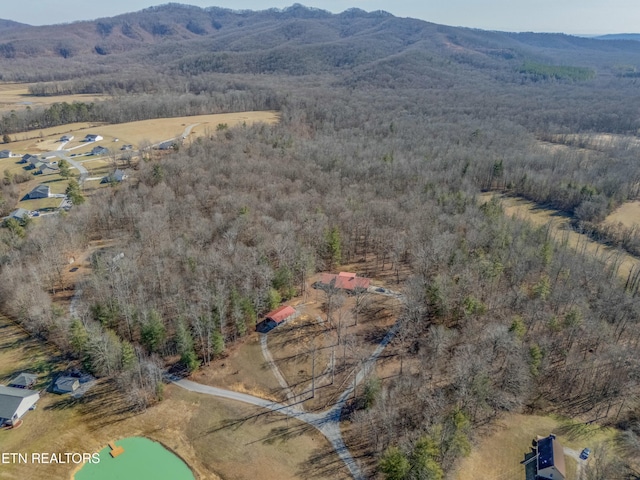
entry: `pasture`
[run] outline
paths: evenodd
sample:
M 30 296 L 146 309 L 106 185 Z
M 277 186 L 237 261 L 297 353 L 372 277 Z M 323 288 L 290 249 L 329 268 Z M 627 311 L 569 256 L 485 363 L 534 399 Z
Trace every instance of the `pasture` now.
M 13 110 L 17 110 L 51 105 L 51 104 L 65 102 L 69 103 L 76 102 L 90 102 L 97 101 L 109 98 L 109 95 L 99 94 L 80 94 L 52 96 L 35 96 L 30 94 L 28 88 L 30 84 L 18 83 L 2 83 L 0 86 L 0 114 Z

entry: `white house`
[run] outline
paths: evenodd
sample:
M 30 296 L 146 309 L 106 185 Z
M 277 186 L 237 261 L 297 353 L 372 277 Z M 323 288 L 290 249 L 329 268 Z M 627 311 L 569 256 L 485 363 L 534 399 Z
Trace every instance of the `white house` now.
M 40 397 L 39 392 L 23 388 L 17 388 L 0 386 L 0 425 L 8 424 L 13 425 L 30 409 L 36 404 Z
M 103 140 L 103 137 L 99 135 L 95 134 L 89 134 L 85 136 L 84 142 L 94 142 L 98 141 Z

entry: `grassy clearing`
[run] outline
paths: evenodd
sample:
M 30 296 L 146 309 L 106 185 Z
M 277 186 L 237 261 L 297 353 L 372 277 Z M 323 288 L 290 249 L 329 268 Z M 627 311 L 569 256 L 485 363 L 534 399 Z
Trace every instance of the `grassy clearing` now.
M 17 110 L 26 109 L 29 105 L 31 108 L 65 102 L 69 103 L 78 102 L 90 102 L 97 101 L 109 98 L 109 95 L 97 94 L 85 94 L 65 95 L 45 97 L 34 96 L 30 94 L 28 88 L 30 84 L 12 83 L 0 84 L 0 113 L 9 112 L 12 110 Z
M 479 440 L 471 454 L 461 462 L 452 478 L 456 480 L 478 480 L 478 472 L 483 472 L 481 477 L 499 480 L 508 479 L 524 478 L 524 468 L 519 462 L 523 460 L 525 453 L 530 452 L 531 442 L 537 435 L 544 436 L 555 433 L 563 446 L 579 451 L 583 448 L 588 446 L 592 447 L 598 443 L 612 439 L 615 433 L 613 430 L 592 426 L 587 427 L 580 423 L 581 428 L 573 428 L 576 424 L 566 420 L 548 416 L 535 416 L 516 414 L 510 414 L 495 422 L 479 433 Z M 576 461 L 569 457 L 565 456 L 567 468 L 567 480 L 575 480 Z M 487 461 L 487 452 L 490 452 L 491 461 Z
M 633 201 L 625 203 L 619 207 L 608 216 L 605 218 L 605 223 L 616 225 L 622 223 L 626 228 L 631 228 L 640 226 L 640 201 Z
M 259 408 L 189 392 L 173 385 L 165 387 L 165 400 L 141 413 L 131 412 L 111 382 L 101 381 L 82 400 L 74 400 L 67 396 L 44 393 L 35 411 L 28 412 L 21 427 L 15 430 L 0 430 L 0 452 L 97 452 L 110 441 L 131 436 L 145 436 L 161 442 L 184 459 L 199 479 L 218 479 L 217 472 L 226 479 L 259 478 L 269 480 L 303 478 L 334 479 L 349 478 L 345 468 L 322 435 L 314 429 L 274 413 L 266 413 Z M 59 370 L 67 366 L 56 355 L 55 351 L 32 339 L 5 318 L 0 317 L 0 384 L 24 370 L 34 371 L 34 366 L 56 366 Z M 11 464 L 2 466 L 2 480 L 21 480 L 27 478 L 70 478 L 74 465 Z M 52 376 L 43 372 L 38 387 L 43 388 L 48 385 Z
M 570 228 L 570 216 L 554 210 L 541 207 L 534 203 L 523 199 L 510 197 L 499 196 L 506 215 L 526 220 L 536 227 L 542 227 L 550 225 L 551 233 L 555 241 L 577 251 L 588 254 L 603 261 L 609 266 L 618 265 L 618 274 L 621 279 L 626 280 L 632 268 L 637 268 L 640 264 L 640 259 L 616 249 L 591 240 L 588 236 L 578 233 Z M 481 194 L 481 201 L 486 201 L 496 194 L 490 193 Z

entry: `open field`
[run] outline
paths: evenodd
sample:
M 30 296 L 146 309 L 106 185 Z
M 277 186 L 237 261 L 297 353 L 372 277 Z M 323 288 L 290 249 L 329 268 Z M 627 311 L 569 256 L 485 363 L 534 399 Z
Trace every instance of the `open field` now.
M 121 146 L 125 144 L 130 144 L 136 147 L 145 142 L 154 144 L 180 137 L 188 126 L 195 125 L 187 139 L 214 133 L 218 124 L 226 124 L 231 127 L 245 123 L 248 125 L 257 122 L 274 123 L 278 121 L 278 113 L 274 111 L 256 111 L 254 112 L 245 112 L 156 119 L 118 124 L 99 124 L 79 123 L 28 132 L 24 132 L 10 135 L 15 141 L 4 147 L 16 153 L 39 153 L 54 150 L 59 146 L 59 138 L 63 135 L 73 135 L 74 139 L 65 145 L 66 150 L 71 150 L 69 154 L 80 154 L 90 152 L 96 145 L 101 145 L 119 154 Z M 100 134 L 104 140 L 85 144 L 81 142 L 87 134 Z
M 4 83 L 0 85 L 0 113 L 9 112 L 12 110 L 20 110 L 31 106 L 31 108 L 50 105 L 54 103 L 92 102 L 109 98 L 109 95 L 99 94 L 80 94 L 70 95 L 50 96 L 44 97 L 31 95 L 28 90 L 29 84 L 17 83 Z
M 226 479 L 259 478 L 269 480 L 302 478 L 335 479 L 349 478 L 343 464 L 319 432 L 294 420 L 247 405 L 192 393 L 172 385 L 166 387 L 163 401 L 141 413 L 132 412 L 109 381 L 100 381 L 81 401 L 45 392 L 34 411 L 28 412 L 21 427 L 14 430 L 0 430 L 0 452 L 92 452 L 100 450 L 110 441 L 129 436 L 145 436 L 161 442 L 183 458 L 199 479 L 216 479 L 215 471 Z M 54 365 L 59 369 L 66 367 L 55 358 L 55 351 L 30 338 L 6 318 L 0 317 L 0 381 L 5 382 L 19 371 L 41 369 L 44 373 L 37 387 L 44 388 L 52 376 L 47 376 L 48 367 Z M 2 478 L 8 480 L 30 478 L 69 478 L 75 466 L 66 464 L 12 464 L 2 466 Z
M 519 463 L 530 450 L 532 439 L 538 436 L 546 436 L 554 432 L 563 446 L 579 451 L 586 447 L 593 447 L 598 443 L 612 439 L 615 431 L 594 426 L 582 428 L 578 431 L 570 426 L 570 422 L 566 422 L 556 417 L 515 414 L 507 414 L 478 433 L 479 440 L 469 457 L 462 460 L 452 478 L 456 480 L 478 480 L 478 472 L 482 472 L 482 478 L 490 478 L 496 480 L 510 480 L 524 478 L 524 467 Z M 576 480 L 576 460 L 565 455 L 567 470 L 566 480 Z M 491 461 L 487 461 L 487 452 L 490 452 Z
M 640 226 L 640 201 L 631 201 L 623 204 L 605 218 L 605 223 L 616 225 L 621 223 L 628 228 L 636 227 Z
M 519 198 L 507 197 L 500 195 L 500 199 L 506 215 L 526 220 L 537 227 L 550 225 L 552 236 L 556 241 L 582 253 L 586 253 L 604 261 L 608 266 L 618 265 L 618 274 L 623 280 L 627 279 L 632 268 L 638 268 L 640 264 L 640 259 L 614 248 L 602 244 L 590 239 L 587 235 L 580 234 L 571 229 L 569 216 L 560 212 L 550 209 L 541 207 L 535 203 Z M 482 201 L 488 200 L 496 194 L 484 192 L 481 196 Z

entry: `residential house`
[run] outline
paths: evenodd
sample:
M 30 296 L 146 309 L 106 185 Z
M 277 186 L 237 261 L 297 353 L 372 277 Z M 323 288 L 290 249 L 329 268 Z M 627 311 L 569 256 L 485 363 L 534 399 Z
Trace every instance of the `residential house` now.
M 98 141 L 103 140 L 103 137 L 99 135 L 95 134 L 90 134 L 86 135 L 83 141 L 86 142 L 94 142 Z
M 31 158 L 37 159 L 38 157 L 35 156 L 30 154 L 27 154 L 23 155 L 18 163 L 24 164 L 28 163 Z
M 564 449 L 557 439 L 555 435 L 552 434 L 547 437 L 538 437 L 536 449 L 537 449 L 537 478 L 551 480 L 565 480 L 566 476 L 566 471 L 564 453 Z
M 31 155 L 27 160 L 28 166 L 34 169 L 38 168 L 38 167 L 44 163 L 41 159 L 40 157 L 35 156 Z
M 80 383 L 77 377 L 63 376 L 58 377 L 53 387 L 53 391 L 60 394 L 71 393 L 75 392 L 80 387 Z
M 41 184 L 37 186 L 27 194 L 26 199 L 37 199 L 46 198 L 51 197 L 50 186 Z
M 70 135 L 64 135 L 60 138 L 60 142 L 68 142 L 72 140 L 73 140 L 74 136 Z
M 106 148 L 102 146 L 95 146 L 91 151 L 91 155 L 99 155 L 108 154 L 109 152 L 110 151 Z
M 170 150 L 174 148 L 174 145 L 177 143 L 174 141 L 167 141 L 158 145 L 158 149 L 161 150 Z
M 55 163 L 42 163 L 38 168 L 38 172 L 43 175 L 47 175 L 60 173 L 59 172 L 59 167 L 57 166 L 57 162 Z
M 125 171 L 118 169 L 117 168 L 114 172 L 104 177 L 101 181 L 101 183 L 104 183 L 121 182 L 125 179 L 129 177 L 128 176 L 125 172 Z
M 26 412 L 34 408 L 40 397 L 39 392 L 23 388 L 19 388 L 0 386 L 0 425 L 15 425 L 18 420 L 23 417 Z
M 364 291 L 368 289 L 371 281 L 369 278 L 361 277 L 357 277 L 355 273 L 347 272 L 340 272 L 338 275 L 325 273 L 326 274 L 321 274 L 319 281 L 314 286 L 321 289 L 333 287 L 334 288 L 346 291 L 348 293 L 355 293 L 359 291 Z
M 23 208 L 19 208 L 10 213 L 9 217 L 7 218 L 15 219 L 19 221 L 23 221 L 25 218 L 30 216 L 30 211 Z
M 14 388 L 29 389 L 36 383 L 37 379 L 37 375 L 23 372 L 19 374 L 19 375 L 9 382 L 8 386 Z
M 9 150 L 0 150 L 0 158 L 8 158 L 12 156 L 12 152 Z

